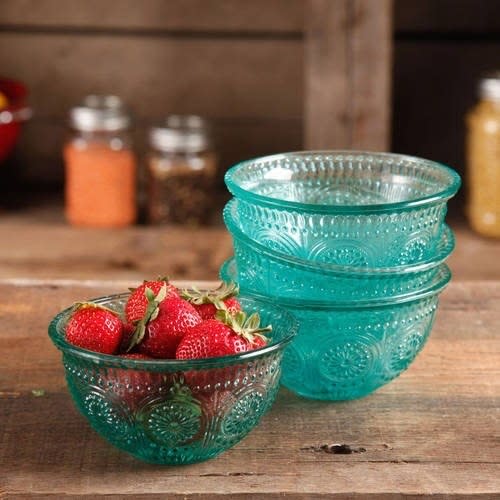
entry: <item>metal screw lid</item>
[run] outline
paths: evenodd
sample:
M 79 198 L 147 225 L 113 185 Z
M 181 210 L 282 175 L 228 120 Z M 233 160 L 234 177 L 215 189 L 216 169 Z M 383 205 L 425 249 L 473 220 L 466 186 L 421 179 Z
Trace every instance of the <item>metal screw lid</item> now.
M 485 74 L 480 80 L 479 87 L 479 91 L 480 97 L 484 99 L 491 100 L 500 101 L 500 71 L 495 71 Z
M 211 148 L 211 143 L 209 125 L 205 119 L 197 115 L 169 115 L 162 123 L 151 128 L 149 134 L 150 145 L 157 150 L 164 152 L 178 152 L 197 153 Z
M 130 126 L 131 120 L 129 113 L 123 102 L 119 97 L 111 95 L 90 95 L 84 98 L 82 104 L 71 109 L 69 115 L 71 127 L 77 130 L 89 132 L 98 131 L 106 131 L 111 132 L 125 129 Z

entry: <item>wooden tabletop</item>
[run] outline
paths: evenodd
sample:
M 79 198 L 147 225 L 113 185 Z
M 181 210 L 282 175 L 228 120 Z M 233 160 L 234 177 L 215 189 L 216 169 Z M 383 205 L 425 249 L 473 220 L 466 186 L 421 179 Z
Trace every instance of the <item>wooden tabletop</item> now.
M 0 376 L 0 498 L 92 498 L 105 494 L 106 498 L 189 499 L 195 498 L 266 499 L 284 498 L 303 499 L 335 498 L 406 499 L 429 497 L 436 499 L 500 498 L 500 335 L 500 281 L 453 281 L 443 294 L 433 331 L 427 344 L 416 360 L 402 376 L 368 397 L 356 401 L 331 403 L 305 400 L 282 388 L 275 404 L 259 425 L 240 443 L 217 458 L 195 465 L 171 467 L 145 464 L 112 447 L 97 435 L 75 409 L 66 388 L 59 354 L 47 337 L 47 323 L 56 312 L 76 300 L 125 289 L 133 282 L 5 279 L 0 281 L 0 339 L 2 347 Z M 332 453 L 347 449 L 354 451 L 349 454 Z
M 72 227 L 65 222 L 62 207 L 48 204 L 34 209 L 0 212 L 0 278 L 82 279 L 86 280 L 107 279 L 141 280 L 163 274 L 175 279 L 196 280 L 218 280 L 218 270 L 223 261 L 233 254 L 231 237 L 221 222 L 217 225 L 199 228 L 182 226 L 156 226 L 138 225 L 121 229 L 95 229 Z M 479 237 L 471 231 L 463 220 L 451 220 L 450 224 L 456 237 L 456 247 L 448 262 L 456 280 L 500 280 L 500 239 L 495 240 Z

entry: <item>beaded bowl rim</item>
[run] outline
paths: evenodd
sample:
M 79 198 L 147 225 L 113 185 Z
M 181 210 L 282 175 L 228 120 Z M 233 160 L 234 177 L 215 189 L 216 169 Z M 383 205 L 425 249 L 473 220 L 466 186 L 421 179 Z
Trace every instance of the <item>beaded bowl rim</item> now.
M 287 266 L 301 269 L 308 272 L 337 275 L 349 275 L 355 278 L 360 274 L 364 278 L 372 276 L 377 277 L 383 275 L 406 274 L 423 271 L 433 268 L 445 261 L 453 251 L 455 247 L 455 238 L 453 232 L 449 226 L 443 223 L 443 233 L 437 247 L 441 250 L 431 258 L 412 264 L 394 266 L 376 267 L 368 267 L 350 266 L 310 261 L 306 260 L 274 250 L 256 241 L 242 231 L 235 220 L 230 211 L 234 200 L 230 200 L 223 209 L 223 220 L 231 236 L 241 241 L 248 246 L 254 247 L 256 252 L 266 255 L 271 259 L 283 263 Z
M 439 294 L 446 288 L 452 278 L 452 274 L 447 264 L 442 263 L 439 266 L 436 276 L 424 287 L 414 292 L 397 296 L 375 299 L 358 299 L 338 301 L 334 300 L 329 301 L 325 300 L 309 300 L 300 298 L 273 296 L 263 294 L 244 287 L 240 285 L 240 289 L 248 296 L 256 298 L 258 300 L 270 300 L 286 308 L 298 309 L 329 310 L 362 310 L 374 308 L 386 308 L 414 302 Z M 229 275 L 230 279 L 236 281 L 237 273 L 230 270 L 231 266 L 235 267 L 237 266 L 234 256 L 224 261 L 220 268 L 219 274 L 223 280 L 228 278 L 224 275 Z
M 110 368 L 135 369 L 137 370 L 178 372 L 195 371 L 213 368 L 221 368 L 255 360 L 277 351 L 283 350 L 294 338 L 298 330 L 298 322 L 291 313 L 270 299 L 263 296 L 258 298 L 252 294 L 242 294 L 238 298 L 244 301 L 248 300 L 255 303 L 262 302 L 276 310 L 287 318 L 290 325 L 287 332 L 278 340 L 260 348 L 238 354 L 208 358 L 187 360 L 163 359 L 142 360 L 125 358 L 115 355 L 110 355 L 96 352 L 75 346 L 67 342 L 64 337 L 64 327 L 74 306 L 67 307 L 55 315 L 48 325 L 48 334 L 54 345 L 62 352 L 71 354 L 79 358 L 94 362 Z M 131 292 L 123 292 L 98 297 L 86 301 L 97 304 L 108 304 L 112 301 L 122 300 L 129 296 Z
M 405 211 L 413 208 L 445 202 L 456 194 L 461 185 L 461 179 L 458 173 L 448 165 L 419 157 L 410 155 L 392 153 L 350 150 L 309 150 L 287 152 L 244 160 L 229 168 L 224 175 L 224 181 L 228 189 L 233 195 L 253 204 L 312 213 L 341 214 L 356 214 L 381 213 Z M 362 159 L 368 157 L 372 157 L 390 162 L 395 161 L 409 161 L 424 168 L 430 168 L 447 177 L 448 181 L 443 189 L 438 190 L 434 193 L 399 202 L 359 205 L 340 205 L 330 204 L 326 205 L 296 202 L 258 194 L 241 186 L 235 178 L 240 171 L 250 165 L 257 163 L 291 159 L 297 159 L 316 156 L 321 157 L 345 157 L 344 160 Z

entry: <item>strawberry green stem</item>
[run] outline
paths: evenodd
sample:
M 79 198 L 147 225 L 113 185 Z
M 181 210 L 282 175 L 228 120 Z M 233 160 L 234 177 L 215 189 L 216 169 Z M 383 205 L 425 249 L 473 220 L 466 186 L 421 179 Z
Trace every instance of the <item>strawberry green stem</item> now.
M 146 332 L 146 327 L 149 322 L 157 318 L 159 311 L 159 304 L 167 297 L 167 283 L 165 282 L 157 294 L 155 295 L 153 290 L 148 287 L 145 288 L 145 295 L 148 301 L 147 307 L 143 318 L 138 322 L 132 335 L 128 346 L 125 352 L 129 352 L 134 347 L 142 342 Z

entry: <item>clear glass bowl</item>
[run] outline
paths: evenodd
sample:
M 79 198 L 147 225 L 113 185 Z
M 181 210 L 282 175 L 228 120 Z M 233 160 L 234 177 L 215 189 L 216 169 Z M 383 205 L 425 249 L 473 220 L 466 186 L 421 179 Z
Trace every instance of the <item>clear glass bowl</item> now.
M 381 268 L 371 268 L 336 265 L 310 262 L 278 252 L 254 241 L 244 234 L 233 220 L 231 211 L 227 207 L 224 211 L 224 221 L 232 237 L 235 259 L 237 266 L 237 280 L 245 289 L 266 295 L 310 300 L 357 301 L 385 298 L 394 298 L 418 291 L 435 276 L 439 269 L 439 265 L 444 262 L 454 249 L 455 242 L 452 231 L 445 225 L 441 239 L 432 259 L 423 260 L 418 264 Z
M 284 354 L 282 384 L 299 395 L 309 398 L 334 401 L 355 399 L 366 396 L 389 382 L 406 370 L 426 343 L 433 325 L 438 304 L 439 295 L 451 279 L 451 273 L 446 265 L 442 264 L 433 280 L 426 287 L 415 293 L 399 299 L 390 299 L 361 303 L 354 301 L 350 303 L 338 304 L 331 302 L 296 300 L 285 298 L 273 297 L 274 301 L 292 313 L 299 322 L 299 332 Z M 227 261 L 220 270 L 221 279 L 234 281 L 237 276 L 234 261 Z
M 237 200 L 233 207 L 233 214 L 239 225 L 248 236 L 265 246 L 306 260 L 359 266 L 380 267 L 414 263 L 432 256 L 440 239 L 448 201 L 460 188 L 460 178 L 455 171 L 439 163 L 403 155 L 345 151 L 311 151 L 282 154 L 245 161 L 229 169 L 225 176 L 226 185 Z
M 64 337 L 64 329 L 72 308 L 65 309 L 52 320 L 49 326 L 49 335 L 56 347 L 61 350 L 67 384 L 75 405 L 96 431 L 110 443 L 144 461 L 161 464 L 184 464 L 206 460 L 234 446 L 254 428 L 273 403 L 279 387 L 283 351 L 295 335 L 298 325 L 293 316 L 285 310 L 266 300 L 242 296 L 240 300 L 244 309 L 250 312 L 258 311 L 264 324 L 273 326 L 270 343 L 266 347 L 238 355 L 198 360 L 144 360 L 130 359 L 91 352 L 68 344 Z M 129 293 L 110 296 L 92 300 L 121 313 Z

